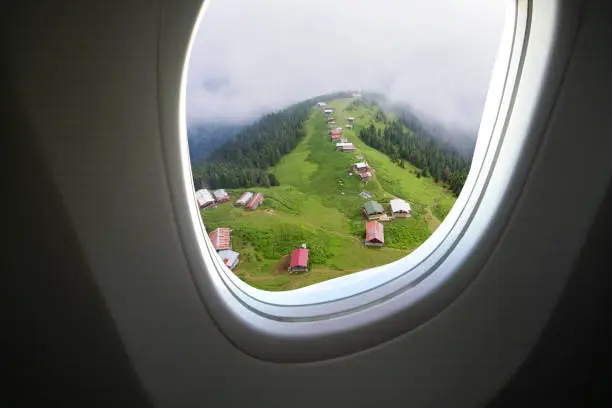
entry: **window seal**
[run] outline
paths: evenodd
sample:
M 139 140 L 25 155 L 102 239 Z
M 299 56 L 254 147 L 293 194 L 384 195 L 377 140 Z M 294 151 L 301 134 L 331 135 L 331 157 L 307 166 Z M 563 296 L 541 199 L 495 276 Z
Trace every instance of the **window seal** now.
M 500 151 L 506 142 L 505 135 L 510 127 L 512 108 L 518 93 L 522 68 L 527 54 L 534 3 L 530 0 L 508 0 L 510 26 L 506 26 L 504 36 L 508 44 L 500 49 L 489 91 L 472 166 L 464 190 L 443 223 L 429 239 L 410 255 L 393 263 L 299 289 L 285 292 L 266 292 L 249 286 L 227 269 L 216 256 L 204 228 L 195 202 L 186 136 L 185 101 L 187 70 L 188 64 L 184 64 L 179 107 L 179 150 L 181 170 L 178 174 L 169 169 L 171 182 L 184 201 L 176 203 L 177 219 L 187 260 L 202 301 L 220 329 L 238 348 L 255 357 L 270 361 L 285 362 L 315 361 L 361 350 L 387 340 L 421 324 L 452 302 L 477 275 L 502 231 L 514 200 L 507 200 L 509 187 L 490 184 L 492 173 L 498 165 Z M 554 15 L 537 33 L 549 42 L 556 27 Z M 546 5 L 538 4 L 539 9 L 556 12 L 558 1 Z M 391 279 L 383 273 L 390 268 L 404 269 Z M 365 288 L 342 297 L 342 291 L 351 286 Z M 519 184 L 513 171 L 500 178 Z M 517 156 L 505 161 L 511 171 L 518 161 Z M 517 149 L 532 142 L 523 134 Z M 392 320 L 402 315 L 402 325 L 394 324 Z M 192 40 L 203 15 L 202 11 L 192 35 Z M 493 218 L 498 220 L 494 228 L 488 225 Z M 406 268 L 410 261 L 419 267 Z M 475 251 L 480 243 L 486 250 Z M 176 163 L 176 156 L 168 161 Z M 536 73 L 541 76 L 541 66 Z M 478 172 L 474 171 L 479 162 Z

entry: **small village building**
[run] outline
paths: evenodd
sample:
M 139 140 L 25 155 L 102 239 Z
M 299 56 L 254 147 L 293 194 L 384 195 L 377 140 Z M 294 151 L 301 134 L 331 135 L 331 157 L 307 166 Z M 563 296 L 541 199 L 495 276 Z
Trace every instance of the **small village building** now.
M 363 173 L 369 171 L 370 168 L 367 162 L 365 161 L 363 162 L 358 162 L 354 164 L 354 168 L 356 172 L 361 173 Z
M 348 129 L 353 129 L 353 125 L 351 124 L 347 124 L 346 127 Z
M 359 173 L 360 179 L 361 181 L 365 181 L 370 179 L 372 176 L 373 175 L 369 172 L 365 172 L 363 173 Z
M 382 224 L 377 221 L 369 221 L 366 225 L 366 237 L 364 243 L 366 246 L 375 247 L 382 247 L 384 244 L 384 228 Z
M 334 112 L 334 110 L 333 109 L 328 107 L 329 108 L 325 108 L 324 111 L 325 114 L 330 114 Z
M 244 192 L 238 199 L 235 203 L 236 206 L 246 206 L 253 196 L 253 193 L 251 192 Z
M 291 273 L 304 272 L 308 270 L 308 262 L 309 250 L 305 248 L 297 248 L 291 253 L 289 271 Z
M 212 195 L 209 190 L 205 189 L 201 189 L 195 192 L 195 194 L 197 203 L 199 208 L 206 208 L 211 207 L 215 205 L 215 201 Z
M 341 142 L 340 137 L 340 135 L 336 134 L 332 134 L 331 136 L 331 140 L 337 142 Z
M 238 265 L 239 261 L 239 253 L 234 251 L 230 249 L 231 250 L 223 250 L 218 252 L 218 254 L 222 260 L 225 265 L 231 270 L 232 270 Z
M 376 201 L 368 201 L 363 204 L 362 208 L 362 212 L 365 217 L 370 220 L 375 220 L 380 218 L 385 215 L 384 210 L 381 204 Z
M 404 200 L 400 199 L 393 199 L 389 201 L 391 212 L 393 217 L 406 218 L 411 216 L 411 208 L 409 203 Z
M 342 143 L 345 145 L 340 149 L 344 152 L 353 152 L 357 149 L 356 148 L 352 143 L 345 142 L 347 143 Z
M 217 203 L 228 201 L 230 200 L 230 198 L 226 191 L 223 189 L 217 189 L 219 190 L 215 190 L 213 193 L 214 198 Z
M 253 210 L 257 209 L 262 202 L 263 202 L 264 198 L 263 194 L 259 193 L 255 193 L 249 202 L 247 203 L 246 208 L 248 210 Z
M 347 118 L 348 122 L 352 122 L 350 123 L 354 122 L 354 117 L 349 117 Z
M 209 237 L 214 247 L 217 251 L 223 250 L 227 250 L 232 248 L 231 243 L 231 230 L 228 228 L 218 228 L 213 231 L 209 233 Z
M 331 124 L 335 124 L 336 122 L 334 118 L 328 118 L 327 122 Z
M 336 150 L 342 151 L 346 146 L 351 145 L 352 145 L 352 143 L 344 142 L 338 142 L 340 143 L 336 143 Z
M 318 107 L 325 107 L 327 104 L 324 102 L 319 102 L 317 103 Z

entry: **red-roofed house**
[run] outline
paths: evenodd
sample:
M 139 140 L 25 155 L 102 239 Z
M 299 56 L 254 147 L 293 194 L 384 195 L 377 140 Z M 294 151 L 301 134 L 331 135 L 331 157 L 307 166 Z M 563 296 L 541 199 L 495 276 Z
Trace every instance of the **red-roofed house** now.
M 366 224 L 366 234 L 365 245 L 368 246 L 382 247 L 384 244 L 384 229 L 382 224 L 377 221 L 371 221 Z
M 308 267 L 308 260 L 309 250 L 304 248 L 298 248 L 293 251 L 291 255 L 290 261 L 289 272 L 302 272 L 307 271 Z
M 369 171 L 370 167 L 367 162 L 363 161 L 365 162 L 358 162 L 354 164 L 354 170 L 359 173 L 364 173 Z
M 368 180 L 372 177 L 372 174 L 368 171 L 369 172 L 359 173 L 360 179 L 361 180 L 363 181 Z
M 263 202 L 264 198 L 264 196 L 260 193 L 255 193 L 248 203 L 247 202 L 246 209 L 249 210 L 253 210 L 257 209 L 259 205 Z
M 244 192 L 238 199 L 235 203 L 236 206 L 246 206 L 253 196 L 253 193 L 251 192 Z
M 216 230 L 212 231 L 209 235 L 210 240 L 217 251 L 226 250 L 231 250 L 231 230 L 228 228 L 217 228 Z

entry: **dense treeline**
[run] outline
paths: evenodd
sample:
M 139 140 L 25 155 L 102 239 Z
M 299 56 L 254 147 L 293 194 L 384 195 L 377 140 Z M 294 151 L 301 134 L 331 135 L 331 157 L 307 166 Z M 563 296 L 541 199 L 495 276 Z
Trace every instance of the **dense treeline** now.
M 349 96 L 345 91 L 331 95 L 326 95 L 301 102 L 279 112 L 268 114 L 264 116 L 254 124 L 244 128 L 231 139 L 213 151 L 208 161 L 193 170 L 195 188 L 234 188 L 258 186 L 270 187 L 279 184 L 277 179 L 268 169 L 273 166 L 286 154 L 295 148 L 304 135 L 303 124 L 308 117 L 310 108 L 319 100 L 326 100 Z
M 470 165 L 469 161 L 456 153 L 445 150 L 439 147 L 434 140 L 423 136 L 410 130 L 406 130 L 401 120 L 388 121 L 385 115 L 377 115 L 377 120 L 386 122 L 384 129 L 376 128 L 373 123 L 368 127 L 360 131 L 360 138 L 368 145 L 386 154 L 402 167 L 405 160 L 422 170 L 419 176 L 432 177 L 436 181 L 446 182 L 454 193 L 458 195 L 462 189 Z

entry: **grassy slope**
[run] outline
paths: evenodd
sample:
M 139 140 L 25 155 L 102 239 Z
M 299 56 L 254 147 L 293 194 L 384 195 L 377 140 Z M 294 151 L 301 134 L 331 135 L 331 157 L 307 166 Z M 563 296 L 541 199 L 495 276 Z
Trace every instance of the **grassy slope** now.
M 430 206 L 437 215 L 444 216 L 454 201 L 453 197 L 430 179 L 418 179 L 409 165 L 404 169 L 392 163 L 387 156 L 367 146 L 356 137 L 361 125 L 366 127 L 376 112 L 362 107 L 355 111 L 341 112 L 350 103 L 350 99 L 339 99 L 329 104 L 337 108 L 336 115 L 338 126 L 344 126 L 347 116 L 355 116 L 357 125 L 355 131 L 347 130 L 345 134 L 376 169 L 376 178 L 363 185 L 356 176 L 347 175 L 355 159 L 355 154 L 337 152 L 327 134 L 327 125 L 321 112 L 314 110 L 306 124 L 306 136 L 292 152 L 284 157 L 273 170 L 282 185 L 278 187 L 248 189 L 262 192 L 265 196 L 264 205 L 254 212 L 247 212 L 226 203 L 212 209 L 202 211 L 202 218 L 209 231 L 221 225 L 233 228 L 233 248 L 241 253 L 240 263 L 234 272 L 251 285 L 265 290 L 290 290 L 396 260 L 409 253 L 426 239 L 440 222 L 425 209 Z M 363 247 L 364 224 L 360 212 L 364 199 L 358 194 L 364 190 L 374 194 L 374 199 L 385 203 L 395 196 L 407 199 L 413 206 L 414 218 L 397 220 L 385 224 L 386 246 L 377 250 Z M 303 274 L 290 276 L 283 268 L 277 268 L 282 257 L 304 241 L 311 250 L 311 270 Z M 235 190 L 230 192 L 234 200 L 244 190 Z M 441 204 L 434 208 L 436 200 Z
M 370 123 L 374 123 L 376 127 L 383 127 L 384 125 L 374 122 L 376 111 L 362 107 L 352 111 L 343 111 L 351 103 L 351 99 L 338 99 L 329 104 L 337 109 L 337 123 L 346 123 L 345 118 L 351 116 L 355 117 L 355 125 L 353 130 L 344 130 L 351 142 L 356 145 L 376 169 L 377 178 L 383 188 L 392 194 L 403 198 L 422 207 L 429 207 L 437 217 L 443 219 L 449 212 L 456 199 L 451 192 L 436 183 L 430 178 L 418 178 L 414 175 L 420 170 L 405 161 L 405 169 L 392 163 L 388 156 L 368 146 L 358 138 L 359 130 L 369 126 Z

